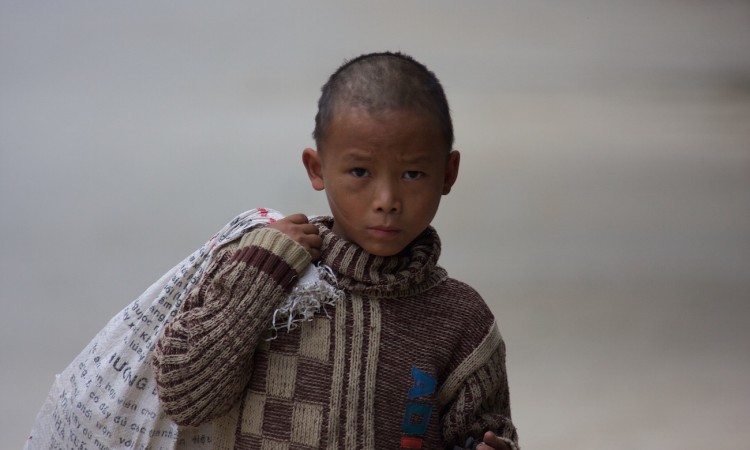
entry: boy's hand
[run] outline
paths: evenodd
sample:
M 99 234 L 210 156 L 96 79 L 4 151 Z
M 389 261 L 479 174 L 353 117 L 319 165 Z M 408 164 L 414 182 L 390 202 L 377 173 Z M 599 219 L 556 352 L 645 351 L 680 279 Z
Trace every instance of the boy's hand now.
M 306 251 L 310 254 L 313 262 L 319 260 L 321 253 L 322 239 L 319 235 L 318 227 L 309 223 L 306 215 L 302 214 L 294 214 L 269 224 L 267 228 L 272 228 L 280 231 L 286 234 L 298 243 L 304 247 Z
M 503 450 L 510 450 L 507 444 L 499 438 L 491 431 L 488 431 L 484 434 L 482 443 L 477 446 L 477 450 L 486 450 L 490 449 Z

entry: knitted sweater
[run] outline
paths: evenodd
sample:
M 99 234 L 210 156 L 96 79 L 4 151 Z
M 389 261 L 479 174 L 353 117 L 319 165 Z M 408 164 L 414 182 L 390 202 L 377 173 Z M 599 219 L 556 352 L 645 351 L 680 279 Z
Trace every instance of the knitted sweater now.
M 215 449 L 451 448 L 463 444 L 468 436 L 478 436 L 491 429 L 517 449 L 517 434 L 511 421 L 503 342 L 491 312 L 478 294 L 468 286 L 449 277 L 437 263 L 441 246 L 436 232 L 430 227 L 400 255 L 379 258 L 333 234 L 330 217 L 316 220 L 323 240 L 321 262 L 333 269 L 336 279 L 332 281 L 346 296 L 296 329 L 268 339 L 272 314 L 310 261 L 310 255 L 298 244 L 278 230 L 263 228 L 252 231 L 219 251 L 201 284 L 193 291 L 158 343 L 153 361 L 162 408 L 180 425 L 195 425 L 214 420 Z

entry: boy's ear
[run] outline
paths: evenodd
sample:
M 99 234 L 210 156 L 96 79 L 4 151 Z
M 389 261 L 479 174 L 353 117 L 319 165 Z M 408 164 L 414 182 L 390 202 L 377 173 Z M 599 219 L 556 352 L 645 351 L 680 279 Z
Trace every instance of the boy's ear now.
M 442 194 L 446 195 L 450 192 L 452 187 L 456 181 L 458 174 L 459 167 L 460 163 L 460 153 L 456 150 L 452 150 L 449 154 L 447 162 L 445 171 L 443 189 Z
M 313 188 L 319 191 L 324 190 L 325 186 L 322 171 L 322 165 L 319 153 L 315 150 L 311 148 L 305 148 L 302 155 L 302 159 Z

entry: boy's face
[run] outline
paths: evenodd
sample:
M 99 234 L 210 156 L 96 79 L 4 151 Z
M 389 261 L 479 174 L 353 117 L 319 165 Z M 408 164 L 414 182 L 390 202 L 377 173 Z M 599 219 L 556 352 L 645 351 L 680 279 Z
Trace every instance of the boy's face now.
M 318 152 L 309 148 L 303 151 L 303 160 L 314 189 L 325 190 L 334 220 L 332 231 L 341 237 L 362 247 L 372 255 L 389 256 L 399 253 L 415 239 L 431 222 L 435 215 L 442 195 L 448 194 L 457 177 L 460 156 L 457 151 L 446 152 L 444 140 L 433 118 L 427 115 L 408 111 L 390 111 L 373 115 L 359 109 L 350 108 L 336 114 L 327 134 L 324 150 Z

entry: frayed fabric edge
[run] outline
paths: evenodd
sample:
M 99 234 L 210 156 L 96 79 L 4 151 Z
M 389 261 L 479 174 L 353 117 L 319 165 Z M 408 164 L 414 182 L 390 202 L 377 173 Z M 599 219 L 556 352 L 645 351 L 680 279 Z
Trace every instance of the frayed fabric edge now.
M 322 311 L 327 315 L 326 306 L 334 307 L 337 301 L 343 298 L 343 292 L 335 287 L 336 278 L 331 268 L 323 264 L 311 264 L 306 270 L 280 307 L 275 310 L 273 314 L 271 327 L 272 335 L 268 340 L 274 340 L 280 330 L 292 331 L 298 327 L 300 323 L 313 320 L 314 315 Z

